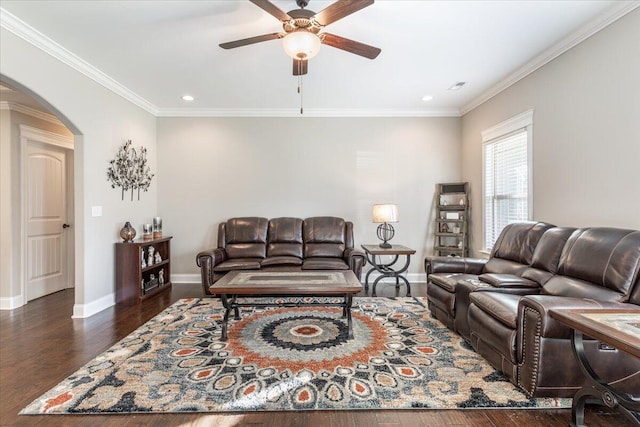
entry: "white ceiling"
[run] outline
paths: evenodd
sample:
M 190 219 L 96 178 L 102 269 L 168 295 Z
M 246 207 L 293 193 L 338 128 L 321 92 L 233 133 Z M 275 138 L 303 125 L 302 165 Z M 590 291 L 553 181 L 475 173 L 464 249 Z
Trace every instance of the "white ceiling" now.
M 326 31 L 382 48 L 382 53 L 373 61 L 325 45 L 309 63 L 309 73 L 303 80 L 305 115 L 461 115 L 639 5 L 637 1 L 424 1 L 377 0 L 374 4 L 327 27 Z M 279 39 L 230 50 L 218 48 L 219 43 L 282 30 L 279 21 L 248 1 L 167 1 L 68 1 L 2 0 L 2 26 L 37 45 L 156 115 L 299 115 L 300 100 L 290 58 L 285 55 Z M 284 12 L 297 8 L 294 0 L 273 0 Z M 308 9 L 318 12 L 329 5 L 331 1 L 311 0 Z M 460 80 L 468 83 L 459 91 L 446 90 Z M 188 104 L 180 98 L 185 94 L 192 94 L 196 100 Z M 423 95 L 433 95 L 432 102 L 421 101 Z

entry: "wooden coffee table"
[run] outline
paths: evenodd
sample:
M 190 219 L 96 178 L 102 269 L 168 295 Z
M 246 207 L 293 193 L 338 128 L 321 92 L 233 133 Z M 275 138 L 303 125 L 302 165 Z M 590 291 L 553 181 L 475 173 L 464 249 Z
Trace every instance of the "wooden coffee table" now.
M 227 327 L 230 313 L 233 309 L 235 319 L 240 320 L 239 307 L 250 307 L 281 306 L 290 307 L 322 305 L 323 306 L 338 306 L 343 308 L 343 315 L 347 320 L 349 340 L 353 338 L 351 310 L 354 295 L 362 291 L 362 285 L 355 275 L 350 269 L 343 271 L 283 272 L 243 271 L 229 272 L 210 287 L 212 293 L 220 295 L 225 311 L 222 326 L 222 341 L 227 341 Z M 242 303 L 238 302 L 238 297 L 302 297 L 304 296 L 327 297 L 343 297 L 343 301 L 338 303 L 322 302 L 298 302 L 284 303 L 247 301 Z

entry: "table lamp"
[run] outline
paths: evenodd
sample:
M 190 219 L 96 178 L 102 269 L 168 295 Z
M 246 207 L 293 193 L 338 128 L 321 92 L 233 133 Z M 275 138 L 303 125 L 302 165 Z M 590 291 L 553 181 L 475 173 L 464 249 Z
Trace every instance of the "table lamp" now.
M 387 242 L 392 239 L 395 233 L 393 226 L 389 223 L 398 222 L 398 210 L 396 204 L 375 204 L 373 206 L 372 223 L 380 223 L 377 229 L 377 237 L 384 242 L 378 244 L 382 248 L 391 248 L 392 246 Z

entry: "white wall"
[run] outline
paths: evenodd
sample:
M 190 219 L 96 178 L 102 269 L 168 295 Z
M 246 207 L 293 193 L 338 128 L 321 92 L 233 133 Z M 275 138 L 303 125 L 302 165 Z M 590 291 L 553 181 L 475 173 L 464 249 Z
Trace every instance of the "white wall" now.
M 87 316 L 114 303 L 114 243 L 119 239 L 118 232 L 127 219 L 134 224 L 141 224 L 149 217 L 155 215 L 157 204 L 157 184 L 153 182 L 149 192 L 143 194 L 140 201 L 121 200 L 120 190 L 111 189 L 106 180 L 106 171 L 109 160 L 114 157 L 119 146 L 127 139 L 133 139 L 134 145 L 147 147 L 152 172 L 156 169 L 156 118 L 78 72 L 2 28 L 0 35 L 0 74 L 40 97 L 55 109 L 52 113 L 58 116 L 75 135 L 75 232 L 78 237 L 76 241 L 76 305 L 73 312 L 78 316 Z M 91 217 L 91 206 L 103 206 L 103 217 Z
M 269 218 L 282 216 L 305 217 L 323 215 L 339 216 L 354 222 L 356 246 L 378 242 L 375 232 L 377 224 L 371 223 L 372 204 L 383 202 L 398 203 L 400 223 L 395 224 L 396 234 L 392 242 L 417 249 L 409 271 L 413 273 L 424 273 L 423 258 L 432 247 L 433 197 L 436 183 L 460 180 L 460 118 L 158 118 L 159 213 L 162 217 L 165 232 L 174 236 L 172 243 L 172 275 L 199 273 L 194 259 L 198 251 L 216 246 L 217 224 L 235 216 L 263 216 Z
M 533 189 L 534 219 L 567 226 L 609 226 L 640 229 L 640 102 L 640 9 L 637 9 L 462 117 L 462 163 L 463 179 L 472 182 L 472 205 L 476 207 L 472 212 L 473 247 L 476 255 L 482 244 L 481 206 L 482 170 L 481 131 L 528 109 L 534 109 L 533 141 Z

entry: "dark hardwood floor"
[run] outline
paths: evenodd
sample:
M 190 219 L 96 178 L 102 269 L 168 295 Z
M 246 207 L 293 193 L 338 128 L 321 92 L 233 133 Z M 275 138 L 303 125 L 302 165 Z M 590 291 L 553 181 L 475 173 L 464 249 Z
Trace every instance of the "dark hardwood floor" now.
M 202 296 L 200 285 L 173 285 L 172 291 L 157 295 L 140 305 L 112 307 L 86 319 L 71 319 L 74 300 L 73 290 L 65 290 L 31 302 L 18 309 L 0 312 L 0 425 L 5 426 L 216 426 L 271 426 L 275 427 L 298 426 L 447 426 L 567 426 L 571 421 L 570 410 L 420 410 L 384 411 L 327 411 L 265 412 L 225 415 L 213 414 L 113 415 L 79 415 L 19 416 L 18 412 L 25 406 L 178 299 Z M 598 407 L 588 410 L 585 420 L 589 426 L 628 426 L 626 419 Z M 378 296 L 393 296 L 396 292 L 392 285 L 378 287 Z M 424 284 L 413 285 L 413 295 L 425 295 Z

